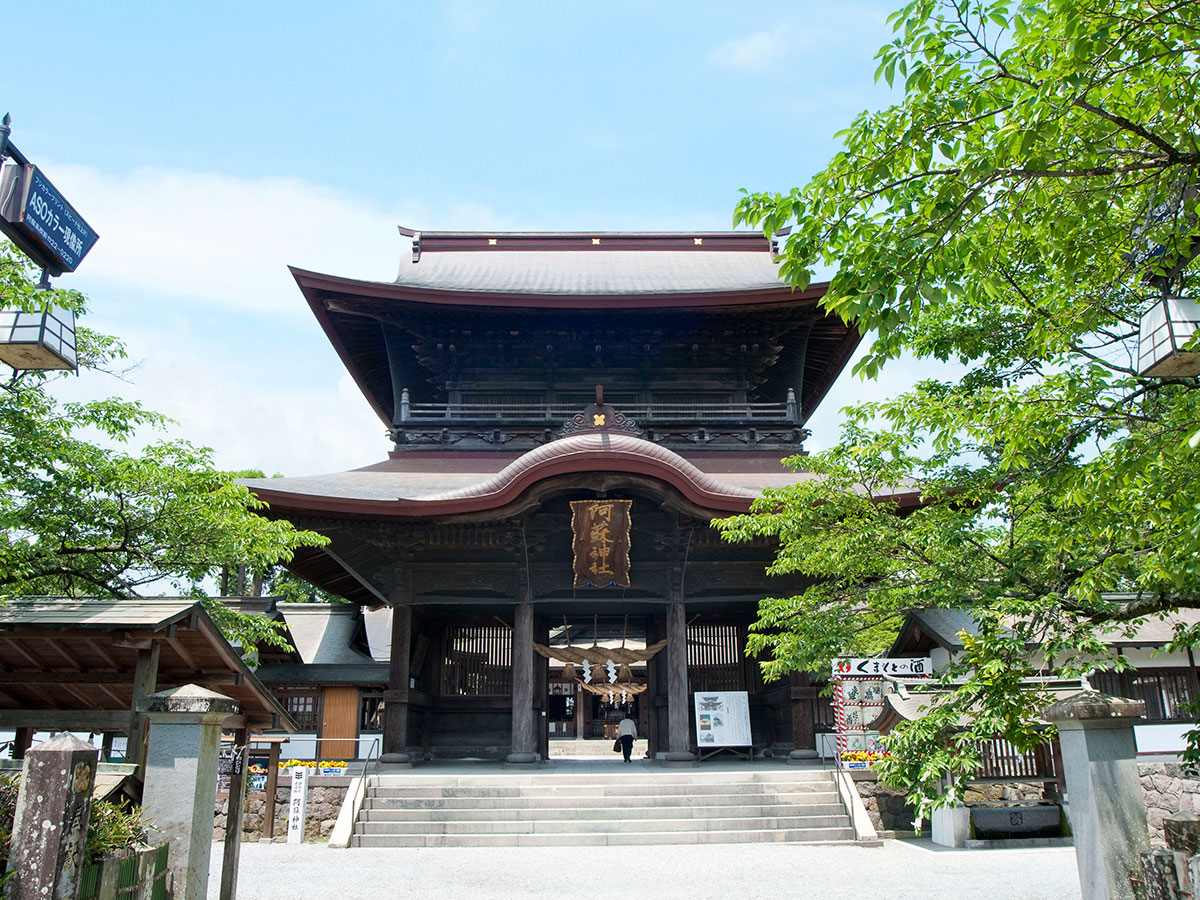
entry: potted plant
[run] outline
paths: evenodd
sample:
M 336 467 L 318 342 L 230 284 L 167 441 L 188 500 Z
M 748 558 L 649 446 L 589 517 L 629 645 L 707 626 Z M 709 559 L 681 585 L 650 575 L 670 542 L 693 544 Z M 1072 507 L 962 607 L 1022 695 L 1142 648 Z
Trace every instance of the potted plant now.
M 319 765 L 319 773 L 322 775 L 341 775 L 345 774 L 348 764 L 344 761 L 334 761 L 322 760 Z

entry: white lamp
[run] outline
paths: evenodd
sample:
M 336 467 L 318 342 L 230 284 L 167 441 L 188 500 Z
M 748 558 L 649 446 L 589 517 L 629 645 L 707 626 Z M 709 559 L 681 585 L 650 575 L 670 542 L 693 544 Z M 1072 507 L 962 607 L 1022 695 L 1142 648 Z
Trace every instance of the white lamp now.
M 1200 304 L 1193 300 L 1175 297 L 1165 297 L 1156 301 L 1142 316 L 1140 322 L 1138 354 L 1138 370 L 1141 375 L 1155 377 L 1200 375 L 1200 353 L 1183 350 L 1200 326 Z
M 40 312 L 0 311 L 0 360 L 15 369 L 58 370 L 72 370 L 77 368 L 74 312 L 47 307 Z

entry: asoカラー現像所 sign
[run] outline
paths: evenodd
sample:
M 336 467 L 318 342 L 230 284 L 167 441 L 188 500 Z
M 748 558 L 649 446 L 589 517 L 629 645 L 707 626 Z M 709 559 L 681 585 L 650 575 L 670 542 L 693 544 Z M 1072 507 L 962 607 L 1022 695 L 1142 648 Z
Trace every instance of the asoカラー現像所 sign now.
M 35 165 L 12 165 L 4 168 L 0 176 L 0 229 L 37 264 L 55 276 L 74 271 L 98 239 L 98 235 Z

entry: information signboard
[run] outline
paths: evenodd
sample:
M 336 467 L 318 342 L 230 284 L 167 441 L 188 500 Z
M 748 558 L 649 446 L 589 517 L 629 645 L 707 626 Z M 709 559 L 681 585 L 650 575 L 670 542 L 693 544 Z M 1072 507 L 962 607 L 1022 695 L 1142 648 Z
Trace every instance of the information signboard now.
M 55 276 L 74 271 L 98 239 L 96 233 L 35 165 L 9 165 L 0 172 L 0 229 L 37 264 Z
M 747 747 L 752 746 L 748 693 L 744 691 L 720 692 L 698 692 L 694 692 L 694 701 L 697 745 L 702 752 L 706 748 L 729 747 Z

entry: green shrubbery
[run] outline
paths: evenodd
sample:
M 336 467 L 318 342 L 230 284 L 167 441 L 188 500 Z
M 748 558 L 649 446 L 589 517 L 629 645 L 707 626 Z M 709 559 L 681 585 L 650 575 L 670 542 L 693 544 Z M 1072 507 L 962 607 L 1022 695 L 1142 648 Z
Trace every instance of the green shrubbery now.
M 141 809 L 114 802 L 99 800 L 93 802 L 87 836 L 85 864 L 92 864 L 117 851 L 149 848 L 149 833 L 153 827 L 144 817 Z M 19 790 L 20 774 L 0 777 L 0 872 L 6 872 Z

